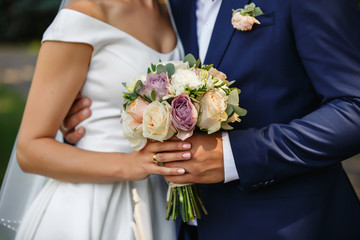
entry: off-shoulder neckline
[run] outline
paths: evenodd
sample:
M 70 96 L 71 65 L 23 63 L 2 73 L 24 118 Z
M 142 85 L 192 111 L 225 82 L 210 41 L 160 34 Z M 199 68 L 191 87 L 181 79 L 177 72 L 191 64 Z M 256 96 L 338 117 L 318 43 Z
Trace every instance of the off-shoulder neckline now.
M 173 54 L 176 50 L 178 48 L 179 42 L 178 36 L 176 30 L 174 29 L 176 35 L 177 41 L 177 42 L 174 48 L 169 52 L 163 53 L 156 50 L 151 47 L 138 39 L 130 34 L 105 22 L 93 17 L 86 14 L 72 9 L 64 8 L 60 10 L 59 13 L 64 12 L 71 12 L 85 17 L 91 20 L 101 24 L 105 26 L 113 31 L 128 37 L 130 38 L 139 44 L 155 53 L 163 56 L 167 56 Z M 171 20 L 172 21 L 172 25 L 173 29 L 175 27 L 173 21 Z

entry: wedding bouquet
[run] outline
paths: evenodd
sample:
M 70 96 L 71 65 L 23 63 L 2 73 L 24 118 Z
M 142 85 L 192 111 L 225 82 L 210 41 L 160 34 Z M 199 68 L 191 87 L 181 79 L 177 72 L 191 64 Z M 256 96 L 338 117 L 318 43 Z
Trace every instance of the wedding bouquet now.
M 189 54 L 181 61 L 160 62 L 156 65 L 152 64 L 146 73 L 124 84 L 128 92 L 124 94 L 125 102 L 122 122 L 125 136 L 129 141 L 134 150 L 139 151 L 147 144 L 147 140 L 165 141 L 174 136 L 182 140 L 191 137 L 196 128 L 210 134 L 222 129 L 229 130 L 234 129 L 228 124 L 241 121 L 240 117 L 246 115 L 246 110 L 238 106 L 240 90 L 230 86 L 233 82 L 227 81 L 226 75 L 209 65 L 203 65 L 200 60 L 196 60 L 193 55 Z M 166 219 L 172 218 L 174 221 L 180 214 L 184 222 L 202 218 L 200 208 L 207 214 L 200 193 L 195 184 L 181 185 L 169 184 Z

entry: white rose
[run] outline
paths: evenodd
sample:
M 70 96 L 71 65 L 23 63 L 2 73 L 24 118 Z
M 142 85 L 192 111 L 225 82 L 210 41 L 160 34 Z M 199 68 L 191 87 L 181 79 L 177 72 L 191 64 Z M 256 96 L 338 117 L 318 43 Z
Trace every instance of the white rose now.
M 135 92 L 134 91 L 134 88 L 138 80 L 141 80 L 142 82 L 146 81 L 146 76 L 147 75 L 143 74 L 141 75 L 137 78 L 134 78 L 130 80 L 130 81 L 126 83 L 126 89 L 131 93 Z
M 199 88 L 203 86 L 204 84 L 196 74 L 194 71 L 190 70 L 183 70 L 181 69 L 177 71 L 172 76 L 171 82 L 171 86 L 169 88 L 169 92 L 173 95 L 178 96 L 186 91 L 184 90 L 188 88 L 194 90 Z
M 183 70 L 188 69 L 189 69 L 189 67 L 188 62 L 178 61 L 180 60 L 176 60 L 172 61 L 166 61 L 159 63 L 164 66 L 169 63 L 173 64 L 175 68 L 175 71 L 177 71 L 181 69 Z
M 136 151 L 138 151 L 145 147 L 147 143 L 147 139 L 142 135 L 142 124 L 138 122 L 129 114 L 125 112 L 124 111 L 122 115 L 122 119 L 123 133 L 125 138 L 129 141 L 132 148 Z
M 226 98 L 225 94 L 222 94 L 223 91 L 212 90 L 207 92 L 200 101 L 200 116 L 199 120 L 197 124 L 198 127 L 203 130 L 207 130 L 209 134 L 213 133 L 217 131 L 221 128 L 221 123 L 227 120 L 226 107 L 227 107 Z
M 157 101 L 154 101 L 147 106 L 144 112 L 143 121 L 143 136 L 147 138 L 152 139 L 159 141 L 163 141 L 168 139 L 172 137 L 176 131 L 171 122 L 171 106 L 165 101 L 161 102 Z

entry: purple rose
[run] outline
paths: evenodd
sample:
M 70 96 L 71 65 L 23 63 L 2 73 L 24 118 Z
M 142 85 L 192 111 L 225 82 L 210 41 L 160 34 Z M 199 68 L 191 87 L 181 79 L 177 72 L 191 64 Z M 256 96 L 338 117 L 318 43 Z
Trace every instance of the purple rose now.
M 187 94 L 181 94 L 173 100 L 171 104 L 172 108 L 172 119 L 171 119 L 174 126 L 177 130 L 178 132 L 177 137 L 182 140 L 184 140 L 187 138 L 192 136 L 197 121 L 198 115 L 197 109 L 195 107 L 190 98 Z
M 159 74 L 153 73 L 151 73 L 147 74 L 146 80 L 142 89 L 140 89 L 139 93 L 144 96 L 144 95 L 150 99 L 152 99 L 151 96 L 152 91 L 155 90 L 156 96 L 156 100 L 161 100 L 162 98 L 163 97 L 169 93 L 168 88 L 169 84 L 169 80 L 167 75 L 168 74 L 164 72 Z

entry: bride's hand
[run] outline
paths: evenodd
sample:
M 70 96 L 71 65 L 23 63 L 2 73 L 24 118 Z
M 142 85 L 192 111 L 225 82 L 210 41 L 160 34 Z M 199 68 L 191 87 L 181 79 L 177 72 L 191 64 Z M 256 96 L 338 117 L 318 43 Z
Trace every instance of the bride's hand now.
M 133 156 L 129 160 L 130 168 L 126 168 L 131 170 L 126 174 L 130 174 L 126 177 L 130 180 L 141 180 L 147 177 L 152 174 L 159 174 L 167 176 L 177 176 L 185 174 L 185 169 L 181 167 L 168 167 L 162 166 L 162 162 L 174 161 L 183 160 L 188 160 L 191 158 L 190 147 L 191 149 L 191 144 L 187 142 L 179 141 L 167 141 L 165 142 L 148 142 L 145 148 L 137 152 L 129 153 Z

